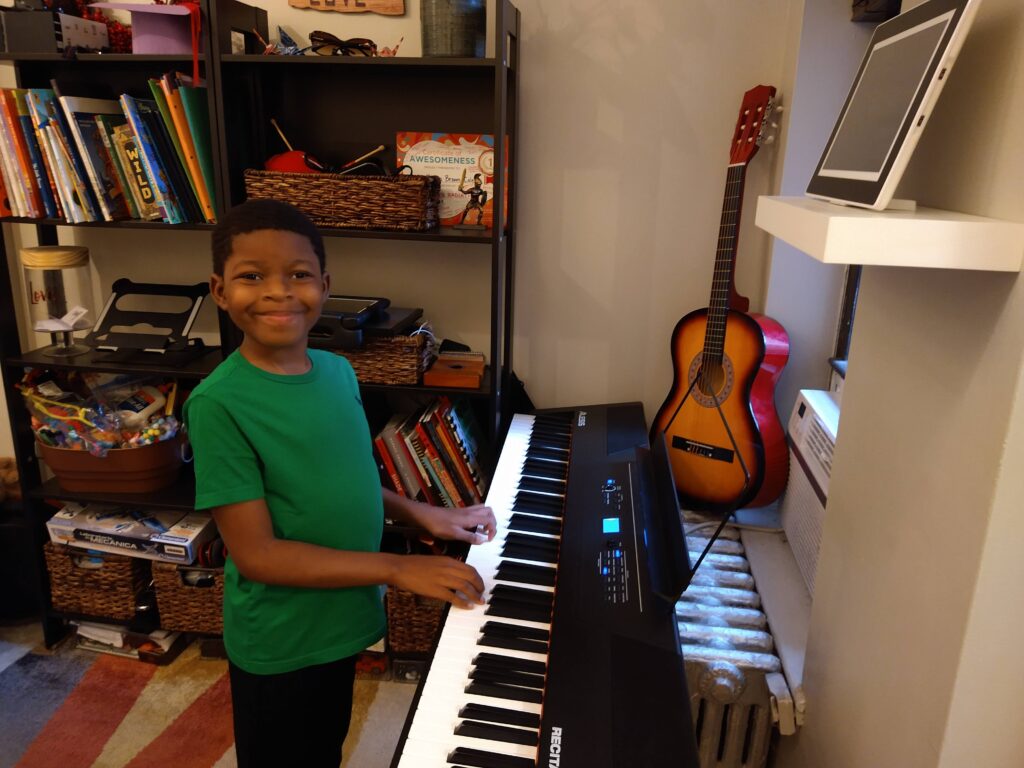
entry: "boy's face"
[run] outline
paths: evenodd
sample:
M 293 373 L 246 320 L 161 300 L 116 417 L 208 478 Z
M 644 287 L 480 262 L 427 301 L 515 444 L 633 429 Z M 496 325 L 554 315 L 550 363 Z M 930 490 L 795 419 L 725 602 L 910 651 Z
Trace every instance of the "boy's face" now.
M 211 294 L 217 304 L 245 334 L 244 350 L 258 359 L 278 357 L 292 353 L 305 355 L 308 332 L 317 321 L 329 289 L 329 275 L 321 271 L 317 256 L 308 238 L 290 231 L 266 229 L 235 236 L 232 241 L 232 250 L 224 265 L 224 274 L 211 276 Z

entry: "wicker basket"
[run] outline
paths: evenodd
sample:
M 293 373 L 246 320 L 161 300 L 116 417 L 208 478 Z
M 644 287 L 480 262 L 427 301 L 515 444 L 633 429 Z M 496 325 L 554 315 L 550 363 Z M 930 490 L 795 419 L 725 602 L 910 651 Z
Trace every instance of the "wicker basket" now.
M 223 568 L 199 568 L 162 562 L 153 562 L 153 573 L 157 603 L 163 629 L 180 631 L 215 634 L 221 634 L 223 630 L 222 610 L 224 587 Z M 197 574 L 201 581 L 194 585 L 185 582 L 185 574 Z
M 125 620 L 134 618 L 139 597 L 148 586 L 151 578 L 150 561 L 121 555 L 99 553 L 47 542 L 43 547 L 50 581 L 52 605 L 55 609 L 66 612 Z
M 411 592 L 389 587 L 387 592 L 388 642 L 390 651 L 397 654 L 410 653 L 429 653 L 437 633 L 446 603 L 444 601 L 422 597 Z
M 419 334 L 412 336 L 400 336 L 370 337 L 361 348 L 354 350 L 347 350 L 342 353 L 352 365 L 359 382 L 369 384 L 404 385 L 416 385 L 420 383 L 424 371 L 429 367 L 434 355 L 434 338 L 428 334 Z
M 290 203 L 310 217 L 317 226 L 328 227 L 408 231 L 422 231 L 437 227 L 440 189 L 440 178 L 436 176 L 397 175 L 393 176 L 356 176 L 322 173 L 292 173 L 248 169 L 243 172 L 247 197 L 251 199 L 276 199 Z

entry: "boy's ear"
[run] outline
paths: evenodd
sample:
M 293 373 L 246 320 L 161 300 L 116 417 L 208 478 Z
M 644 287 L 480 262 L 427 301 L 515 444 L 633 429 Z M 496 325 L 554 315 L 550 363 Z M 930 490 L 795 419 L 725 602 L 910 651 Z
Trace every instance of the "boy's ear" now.
M 213 299 L 219 308 L 223 310 L 227 309 L 224 291 L 225 282 L 223 275 L 211 274 L 210 281 L 210 292 Z
M 329 273 L 325 271 L 322 275 L 323 281 L 323 292 L 322 307 L 324 302 L 325 303 L 330 291 L 330 286 L 331 282 Z

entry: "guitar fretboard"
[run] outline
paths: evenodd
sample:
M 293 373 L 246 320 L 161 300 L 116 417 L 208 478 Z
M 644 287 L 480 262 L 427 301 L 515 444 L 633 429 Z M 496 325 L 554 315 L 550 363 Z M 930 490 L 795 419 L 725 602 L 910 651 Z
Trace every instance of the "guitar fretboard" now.
M 711 293 L 708 306 L 708 315 L 704 347 L 704 362 L 720 363 L 723 355 L 727 314 L 729 309 L 730 290 L 735 266 L 741 209 L 742 205 L 747 162 L 731 164 L 728 169 L 719 231 Z

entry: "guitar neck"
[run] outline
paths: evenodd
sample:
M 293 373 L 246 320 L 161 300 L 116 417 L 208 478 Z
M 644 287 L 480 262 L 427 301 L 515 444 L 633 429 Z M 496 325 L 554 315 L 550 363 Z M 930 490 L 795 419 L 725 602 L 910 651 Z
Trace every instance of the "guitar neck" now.
M 725 324 L 731 300 L 738 242 L 740 219 L 747 166 L 746 161 L 728 165 L 727 176 L 717 246 L 711 293 L 708 305 L 708 318 L 704 348 L 706 357 L 720 359 L 724 348 Z

